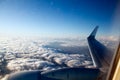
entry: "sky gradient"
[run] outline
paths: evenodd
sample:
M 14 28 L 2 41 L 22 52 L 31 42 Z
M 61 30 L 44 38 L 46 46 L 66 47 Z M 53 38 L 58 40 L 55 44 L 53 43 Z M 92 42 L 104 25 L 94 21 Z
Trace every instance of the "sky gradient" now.
M 64 36 L 84 36 L 88 35 L 93 28 L 97 25 L 101 26 L 99 31 L 101 35 L 105 34 L 106 35 L 111 35 L 113 34 L 112 31 L 113 27 L 115 27 L 114 23 L 115 13 L 117 8 L 118 2 L 118 0 L 0 0 L 0 35 L 14 35 L 37 36 L 49 36 L 53 37 Z M 114 34 L 115 32 L 117 30 L 113 30 Z

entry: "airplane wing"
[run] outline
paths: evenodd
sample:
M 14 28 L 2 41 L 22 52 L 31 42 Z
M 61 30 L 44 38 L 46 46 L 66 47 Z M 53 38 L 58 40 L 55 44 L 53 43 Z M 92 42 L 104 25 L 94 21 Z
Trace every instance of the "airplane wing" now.
M 112 58 L 110 57 L 112 57 L 110 51 L 101 43 L 95 39 L 96 34 L 99 27 L 97 25 L 95 28 L 88 38 L 87 37 L 88 43 L 90 54 L 92 58 L 94 66 L 99 68 L 105 66 L 109 66 Z

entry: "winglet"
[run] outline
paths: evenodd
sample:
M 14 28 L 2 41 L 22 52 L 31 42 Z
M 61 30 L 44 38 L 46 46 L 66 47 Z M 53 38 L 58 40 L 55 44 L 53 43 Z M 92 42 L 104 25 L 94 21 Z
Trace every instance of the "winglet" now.
M 94 30 L 92 32 L 89 37 L 95 38 L 97 31 L 99 27 L 100 26 L 96 26 Z

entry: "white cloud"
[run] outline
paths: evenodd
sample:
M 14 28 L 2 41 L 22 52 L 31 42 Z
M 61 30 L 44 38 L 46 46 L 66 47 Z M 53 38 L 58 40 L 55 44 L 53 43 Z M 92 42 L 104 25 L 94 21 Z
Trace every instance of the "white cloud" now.
M 88 51 L 87 53 L 87 41 L 78 39 L 59 39 L 48 40 L 36 39 L 27 39 L 18 38 L 14 39 L 4 41 L 0 41 L 0 54 L 3 53 L 5 54 L 5 58 L 8 60 L 8 64 L 7 66 L 11 71 L 16 72 L 14 71 L 29 70 L 41 70 L 45 71 L 48 70 L 52 70 L 64 67 L 70 67 L 87 66 L 91 66 L 92 64 L 92 62 L 90 56 Z M 112 48 L 116 48 L 112 46 L 112 45 L 116 44 L 114 43 L 115 42 L 111 43 L 112 36 L 111 39 L 107 40 L 103 39 L 105 40 L 100 39 L 105 45 L 110 47 Z M 79 50 L 77 52 L 72 48 L 78 48 L 75 50 Z M 55 44 L 53 43 L 58 43 L 58 45 L 53 45 Z M 72 51 L 71 53 L 70 55 L 70 51 Z M 53 44 L 51 44 L 52 42 Z

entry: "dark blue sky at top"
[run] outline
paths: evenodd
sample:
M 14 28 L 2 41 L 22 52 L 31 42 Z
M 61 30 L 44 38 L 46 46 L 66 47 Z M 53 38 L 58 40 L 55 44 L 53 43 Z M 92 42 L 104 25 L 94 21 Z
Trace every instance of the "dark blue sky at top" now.
M 111 35 L 110 33 L 114 26 L 112 25 L 113 23 L 113 19 L 115 15 L 116 8 L 117 6 L 118 0 L 1 0 L 0 3 L 0 28 L 1 28 L 0 32 L 3 36 L 3 34 L 16 35 L 22 35 L 35 36 L 33 35 L 40 36 L 87 36 L 93 28 L 97 25 L 101 26 L 100 27 L 100 33 L 101 35 L 105 34 L 107 35 Z

